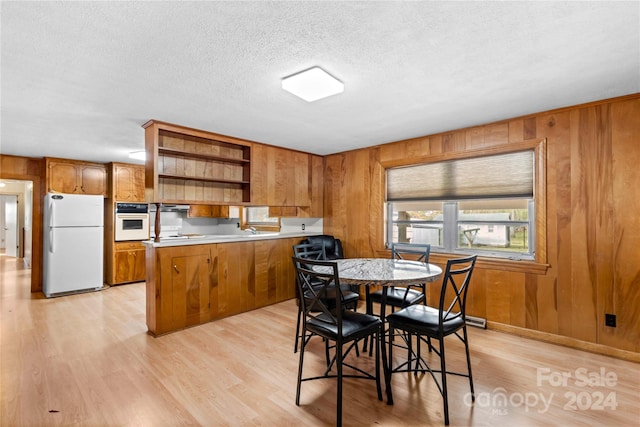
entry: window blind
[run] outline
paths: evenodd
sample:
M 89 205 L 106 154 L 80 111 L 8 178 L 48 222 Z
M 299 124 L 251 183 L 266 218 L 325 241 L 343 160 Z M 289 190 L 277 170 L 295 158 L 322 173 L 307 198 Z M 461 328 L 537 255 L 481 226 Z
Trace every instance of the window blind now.
M 501 197 L 533 197 L 534 179 L 534 150 L 523 151 L 479 157 L 452 160 L 387 169 L 387 201 L 430 200 L 454 200 L 478 198 Z

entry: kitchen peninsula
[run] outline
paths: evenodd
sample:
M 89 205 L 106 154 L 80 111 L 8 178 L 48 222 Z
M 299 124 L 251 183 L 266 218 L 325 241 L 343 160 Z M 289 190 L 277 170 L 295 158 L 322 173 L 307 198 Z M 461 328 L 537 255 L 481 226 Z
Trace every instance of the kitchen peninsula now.
M 145 200 L 159 207 L 161 204 L 191 206 L 179 233 L 164 224 L 158 228 L 160 220 L 156 218 L 159 240 L 146 242 L 146 313 L 149 333 L 156 336 L 283 301 L 295 297 L 295 274 L 291 260 L 292 246 L 307 236 L 322 234 L 324 165 L 322 157 L 177 125 L 152 120 L 144 124 L 147 161 L 145 167 Z M 268 206 L 270 215 L 281 218 L 279 233 L 251 233 L 239 229 L 240 222 L 230 215 L 230 206 Z M 163 212 L 168 222 L 176 213 Z M 209 220 L 218 227 L 202 226 Z M 177 235 L 164 237 L 168 230 Z
M 303 232 L 299 233 L 283 233 L 249 234 L 233 236 L 206 236 L 195 239 L 170 240 L 157 242 L 145 241 L 147 274 L 146 289 L 147 296 L 146 315 L 148 330 L 151 335 L 156 336 L 259 308 L 295 297 L 295 273 L 291 260 L 291 247 L 306 237 L 323 233 Z

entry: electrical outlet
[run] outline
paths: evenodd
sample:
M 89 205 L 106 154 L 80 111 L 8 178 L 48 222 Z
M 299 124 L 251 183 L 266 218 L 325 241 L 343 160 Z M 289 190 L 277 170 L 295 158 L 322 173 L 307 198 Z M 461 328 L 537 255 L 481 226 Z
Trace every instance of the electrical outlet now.
M 616 315 L 614 314 L 607 314 L 609 313 L 605 314 L 605 325 L 609 327 L 616 327 Z

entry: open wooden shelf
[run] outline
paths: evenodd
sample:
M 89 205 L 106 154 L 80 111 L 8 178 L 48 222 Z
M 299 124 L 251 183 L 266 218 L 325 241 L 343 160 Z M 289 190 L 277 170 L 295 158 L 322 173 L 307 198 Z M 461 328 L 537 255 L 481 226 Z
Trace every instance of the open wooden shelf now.
M 178 200 L 182 203 L 205 204 L 242 204 L 250 202 L 251 192 L 251 155 L 252 143 L 235 138 L 157 121 L 150 121 L 144 125 L 147 157 L 151 159 L 151 169 L 147 163 L 146 180 L 147 194 L 152 194 L 152 202 L 173 202 Z
M 240 180 L 234 180 L 213 178 L 201 177 L 190 176 L 171 174 L 159 174 L 158 176 L 159 178 L 172 179 L 188 180 L 195 181 L 219 183 L 237 184 L 243 185 L 251 183 L 248 181 Z
M 250 160 L 242 158 L 234 158 L 218 156 L 211 155 L 200 153 L 196 153 L 186 152 L 175 149 L 160 147 L 159 146 L 158 151 L 159 155 L 199 159 L 214 161 L 225 163 L 244 164 L 249 164 Z

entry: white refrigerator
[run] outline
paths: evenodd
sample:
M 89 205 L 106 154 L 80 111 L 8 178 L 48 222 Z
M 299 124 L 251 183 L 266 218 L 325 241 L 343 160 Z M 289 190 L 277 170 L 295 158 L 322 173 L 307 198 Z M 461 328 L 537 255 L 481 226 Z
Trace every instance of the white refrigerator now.
M 43 292 L 47 298 L 75 292 L 101 289 L 103 285 L 103 243 L 104 201 L 103 196 L 50 193 L 45 196 L 44 205 L 44 227 Z

